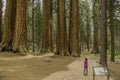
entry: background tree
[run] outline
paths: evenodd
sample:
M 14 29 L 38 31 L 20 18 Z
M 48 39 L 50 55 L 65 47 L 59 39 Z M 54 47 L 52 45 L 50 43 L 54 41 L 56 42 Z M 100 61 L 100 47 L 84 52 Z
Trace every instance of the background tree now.
M 114 14 L 115 18 L 114 16 L 114 21 L 115 35 L 115 48 L 117 53 L 119 53 L 120 49 L 120 35 L 119 37 L 120 33 L 120 22 L 119 24 L 120 20 L 119 21 L 120 13 L 120 1 L 119 0 L 115 0 L 117 1 L 114 1 L 114 10 L 115 8 L 114 12 L 115 10 Z
M 41 2 L 42 1 L 38 0 L 36 2 L 35 10 L 34 8 L 35 15 L 34 13 L 35 17 L 35 23 L 34 21 L 35 25 L 34 28 L 35 32 L 34 30 L 35 34 L 34 32 L 35 36 L 36 37 L 34 37 L 36 45 L 38 46 L 38 51 L 41 47 L 40 46 L 41 42 L 41 38 L 42 26 L 42 17 L 41 6 Z M 37 48 L 37 47 L 36 46 L 36 48 Z
M 101 21 L 100 34 L 100 47 L 101 45 L 100 50 L 100 59 L 101 65 L 106 66 L 107 66 L 107 0 L 101 0 Z
M 85 6 L 83 2 L 83 1 L 80 0 L 79 3 L 79 30 L 80 34 L 79 32 L 80 40 L 81 51 L 84 51 L 84 47 L 85 39 L 85 15 L 86 17 L 84 7 Z
M 49 0 L 50 2 L 49 1 L 50 5 L 49 3 L 50 10 L 49 8 L 50 13 L 49 17 L 50 15 L 50 20 L 49 23 L 50 23 L 49 30 L 49 34 L 48 32 L 49 36 L 49 48 L 52 53 L 54 50 L 53 35 L 53 0 Z
M 80 17 L 79 19 L 80 23 L 79 21 L 80 28 L 80 32 L 81 38 L 80 36 L 81 40 L 82 51 L 86 49 L 89 51 L 91 46 L 92 41 L 91 36 L 92 38 L 91 33 L 91 11 L 90 4 L 91 2 L 87 0 L 83 1 L 79 1 L 82 3 L 79 4 L 80 12 L 79 11 Z
M 33 43 L 32 41 L 33 52 L 35 52 L 34 45 L 34 41 L 35 43 L 34 38 L 34 0 L 32 0 L 32 39 Z
M 59 25 L 60 23 L 59 19 L 60 21 L 59 17 L 60 19 L 59 14 L 59 0 L 57 0 L 53 2 L 56 3 L 56 7 L 55 5 L 54 8 L 55 6 L 54 11 L 56 11 L 56 18 L 57 22 L 56 20 L 56 26 L 55 37 L 56 49 L 55 55 L 59 55 L 58 51 L 59 45 L 58 39 L 59 35 L 59 31 L 58 33 L 59 29 Z M 56 9 L 55 10 L 55 8 L 56 8 Z M 55 19 L 54 18 L 54 20 L 55 20 Z
M 93 44 L 93 48 L 92 53 L 96 54 L 99 53 L 99 25 L 100 27 L 99 22 L 99 12 L 100 8 L 99 7 L 99 0 L 93 0 L 93 24 L 94 28 L 93 26 L 94 30 L 94 35 Z
M 90 45 L 91 39 L 91 29 L 90 22 L 91 24 L 90 15 L 90 11 L 91 13 L 90 9 L 89 5 L 90 6 L 88 2 L 88 0 L 86 0 L 85 3 L 86 16 L 86 40 L 87 50 L 90 51 L 90 47 L 91 43 Z
M 114 11 L 115 13 L 114 8 L 114 0 L 110 0 L 109 3 L 109 7 L 110 5 L 109 9 L 110 23 L 110 28 L 111 42 L 111 61 L 115 61 L 115 49 L 114 45 L 115 47 L 114 42 Z

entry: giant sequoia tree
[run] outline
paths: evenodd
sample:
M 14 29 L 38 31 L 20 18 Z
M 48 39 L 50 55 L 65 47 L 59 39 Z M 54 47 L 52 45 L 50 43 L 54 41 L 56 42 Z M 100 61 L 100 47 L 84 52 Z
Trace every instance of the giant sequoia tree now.
M 68 47 L 67 38 L 66 26 L 65 15 L 65 0 L 58 0 L 58 23 L 57 34 L 58 32 L 57 37 L 58 35 L 57 40 L 57 47 L 56 54 L 59 55 L 67 55 L 68 51 Z
M 27 18 L 26 20 L 27 16 L 27 0 L 17 0 L 17 4 L 16 19 L 15 31 L 14 34 L 13 43 L 12 47 L 13 45 L 13 50 L 14 52 L 19 51 L 24 52 L 24 53 L 28 52 L 27 47 Z
M 48 52 L 48 51 L 52 52 L 53 50 L 52 51 L 53 47 L 53 41 L 52 43 L 53 39 L 52 41 L 52 34 L 53 36 L 52 31 L 52 20 L 51 19 L 52 17 L 50 13 L 50 3 L 49 5 L 50 0 L 43 0 L 43 23 L 42 30 L 43 28 L 42 35 L 42 43 L 41 52 Z
M 49 0 L 43 0 L 43 10 L 42 8 L 43 14 L 43 19 L 42 23 L 43 21 L 42 26 L 42 41 L 41 52 L 48 52 L 48 38 L 45 37 L 48 37 L 48 33 L 49 21 Z
M 0 51 L 5 50 L 3 49 L 9 50 L 7 49 L 12 50 L 12 46 L 14 31 L 15 26 L 16 12 L 16 0 L 7 0 L 6 3 L 6 12 L 5 17 L 6 21 L 5 22 L 5 29 L 3 34 L 2 41 L 0 45 Z
M 71 17 L 70 20 L 71 26 L 70 24 L 69 37 L 69 47 L 70 53 L 74 56 L 80 56 L 79 43 L 79 37 L 78 33 L 79 35 L 78 21 L 78 10 L 79 12 L 78 7 L 78 0 L 70 0 L 71 2 L 70 1 L 71 5 L 71 10 L 70 8 L 71 12 L 70 17 Z

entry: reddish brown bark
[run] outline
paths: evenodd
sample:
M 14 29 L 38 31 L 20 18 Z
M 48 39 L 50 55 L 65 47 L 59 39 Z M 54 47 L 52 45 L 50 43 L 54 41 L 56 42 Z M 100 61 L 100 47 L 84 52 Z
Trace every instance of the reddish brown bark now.
M 16 23 L 14 35 L 13 42 L 13 50 L 14 52 L 18 51 L 26 53 L 28 52 L 28 51 L 27 47 L 28 49 L 27 44 L 27 18 L 26 20 L 27 16 L 27 0 L 17 0 L 17 6 L 16 19 Z

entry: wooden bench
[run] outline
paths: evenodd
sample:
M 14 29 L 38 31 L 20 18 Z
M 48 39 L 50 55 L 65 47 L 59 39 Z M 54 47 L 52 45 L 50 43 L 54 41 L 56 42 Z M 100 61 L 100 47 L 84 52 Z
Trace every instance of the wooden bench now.
M 93 80 L 95 80 L 95 76 L 107 76 L 108 80 L 109 80 L 110 73 L 109 72 L 108 68 L 107 67 L 97 66 L 98 67 L 93 67 Z

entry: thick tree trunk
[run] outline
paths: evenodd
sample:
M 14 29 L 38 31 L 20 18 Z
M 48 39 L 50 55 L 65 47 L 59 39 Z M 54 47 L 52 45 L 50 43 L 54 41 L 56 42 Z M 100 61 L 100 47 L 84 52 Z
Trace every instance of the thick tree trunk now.
M 14 35 L 13 42 L 13 50 L 14 52 L 19 51 L 25 53 L 29 52 L 28 51 L 27 38 L 27 0 L 17 0 L 17 6 L 16 19 L 16 23 Z
M 42 28 L 42 41 L 41 52 L 48 52 L 49 51 L 48 48 L 48 39 L 49 41 L 48 34 L 49 20 L 49 0 L 43 0 L 43 19 L 42 23 L 43 21 Z
M 58 27 L 58 37 L 57 46 L 57 50 L 56 54 L 63 55 L 68 55 L 68 49 L 67 36 L 66 27 L 65 14 L 65 0 L 58 0 L 59 4 L 59 9 L 58 16 L 59 16 L 58 20 L 59 18 L 58 22 L 59 20 Z
M 71 18 L 70 22 L 71 22 L 69 33 L 69 47 L 71 55 L 76 56 L 80 56 L 79 43 L 79 37 L 78 32 L 79 34 L 78 21 L 78 10 L 79 12 L 78 7 L 78 0 L 70 0 L 71 2 L 71 11 L 70 15 L 71 13 Z
M 110 19 L 110 27 L 111 41 L 111 61 L 115 61 L 115 51 L 114 38 L 114 19 L 113 21 L 114 17 L 114 0 L 111 0 L 109 1 L 110 5 L 109 9 Z
M 101 22 L 100 35 L 100 47 L 101 45 L 100 54 L 100 61 L 101 65 L 106 66 L 107 66 L 107 0 L 101 0 Z
M 43 25 L 42 30 L 43 28 L 42 35 L 42 45 L 41 52 L 52 52 L 53 50 L 53 40 L 52 27 L 52 14 L 50 12 L 50 3 L 49 5 L 50 0 L 43 0 Z
M 0 0 L 0 43 L 2 39 L 2 0 Z
M 6 18 L 5 25 L 5 29 L 2 37 L 2 41 L 0 45 L 0 51 L 6 50 L 9 51 L 7 50 L 12 50 L 12 44 L 14 32 L 15 23 L 16 15 L 16 0 L 7 0 L 6 3 L 6 13 L 5 20 Z

